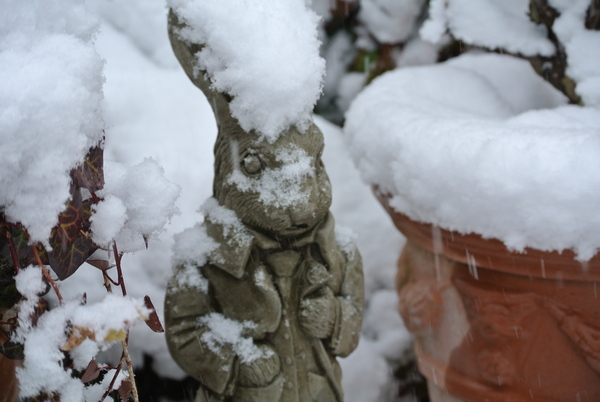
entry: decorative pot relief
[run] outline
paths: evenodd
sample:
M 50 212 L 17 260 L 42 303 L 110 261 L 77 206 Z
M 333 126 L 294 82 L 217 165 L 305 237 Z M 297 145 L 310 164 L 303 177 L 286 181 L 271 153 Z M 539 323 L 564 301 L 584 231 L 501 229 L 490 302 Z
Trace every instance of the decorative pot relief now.
M 399 310 L 407 327 L 415 336 L 415 348 L 420 370 L 427 377 L 431 401 L 563 401 L 567 400 L 600 401 L 600 310 L 596 289 L 600 280 L 600 258 L 594 257 L 584 270 L 568 251 L 562 254 L 529 250 L 525 254 L 512 253 L 496 240 L 486 240 L 474 235 L 465 236 L 418 223 L 392 211 L 391 216 L 408 240 L 398 263 L 397 286 L 400 298 Z

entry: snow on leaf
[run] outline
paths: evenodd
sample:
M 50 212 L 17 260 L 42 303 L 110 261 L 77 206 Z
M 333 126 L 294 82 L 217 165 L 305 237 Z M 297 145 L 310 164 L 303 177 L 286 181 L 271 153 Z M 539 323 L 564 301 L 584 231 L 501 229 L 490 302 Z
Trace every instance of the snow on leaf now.
M 97 146 L 90 148 L 82 164 L 71 172 L 71 177 L 76 185 L 82 188 L 85 188 L 92 192 L 100 191 L 104 185 L 103 162 L 103 148 L 102 144 L 97 145 Z

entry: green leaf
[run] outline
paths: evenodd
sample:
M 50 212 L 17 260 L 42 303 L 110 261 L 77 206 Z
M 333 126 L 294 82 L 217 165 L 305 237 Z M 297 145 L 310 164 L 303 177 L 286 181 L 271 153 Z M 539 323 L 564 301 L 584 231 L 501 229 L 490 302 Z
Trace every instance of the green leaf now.
M 0 346 L 0 353 L 6 357 L 13 360 L 24 360 L 24 346 L 21 344 L 13 342 L 9 340 Z
M 12 307 L 20 300 L 21 296 L 16 287 L 15 282 L 13 278 L 0 278 L 0 309 L 4 308 L 8 309 Z

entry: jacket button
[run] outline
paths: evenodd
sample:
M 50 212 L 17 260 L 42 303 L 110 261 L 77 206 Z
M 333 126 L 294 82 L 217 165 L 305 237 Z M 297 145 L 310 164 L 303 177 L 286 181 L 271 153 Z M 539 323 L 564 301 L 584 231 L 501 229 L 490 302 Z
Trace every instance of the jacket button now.
M 288 389 L 292 389 L 293 387 L 293 383 L 290 381 L 289 380 L 286 384 L 286 386 Z
M 285 340 L 289 340 L 290 338 L 290 337 L 289 333 L 285 333 L 283 337 L 284 337 Z
M 290 357 L 287 357 L 285 360 L 286 364 L 291 365 L 293 361 Z

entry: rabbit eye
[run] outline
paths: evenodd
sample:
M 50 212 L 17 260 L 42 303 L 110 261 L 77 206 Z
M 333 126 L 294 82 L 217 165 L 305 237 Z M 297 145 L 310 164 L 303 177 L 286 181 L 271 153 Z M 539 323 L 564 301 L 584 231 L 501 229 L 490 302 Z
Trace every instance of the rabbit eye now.
M 260 172 L 262 168 L 262 164 L 260 158 L 256 155 L 249 154 L 242 161 L 242 165 L 246 173 L 252 175 L 256 174 Z

